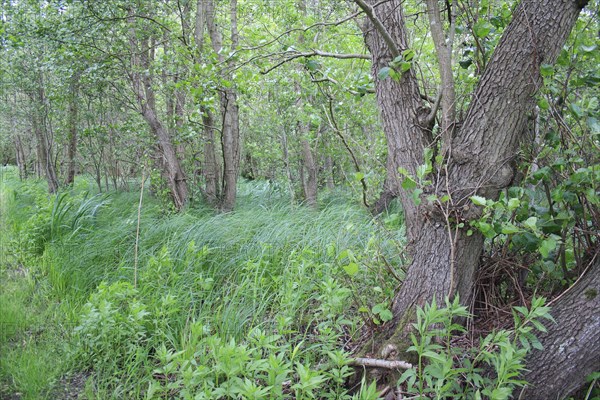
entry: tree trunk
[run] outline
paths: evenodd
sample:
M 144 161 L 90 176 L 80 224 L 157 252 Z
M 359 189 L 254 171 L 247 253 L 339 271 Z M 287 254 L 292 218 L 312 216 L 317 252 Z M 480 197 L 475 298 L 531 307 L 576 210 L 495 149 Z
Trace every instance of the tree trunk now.
M 523 378 L 529 383 L 520 398 L 532 400 L 559 399 L 566 398 L 586 384 L 586 377 L 593 372 L 600 371 L 600 306 L 600 254 L 596 254 L 596 259 L 589 269 L 572 288 L 561 297 L 552 308 L 551 313 L 557 323 L 550 326 L 548 332 L 539 334 L 538 337 L 545 349 L 533 352 L 527 359 L 527 372 Z
M 233 210 L 235 203 L 237 188 L 237 182 L 240 160 L 239 111 L 237 101 L 237 96 L 234 90 L 228 89 L 222 93 L 221 98 L 223 121 L 223 127 L 221 136 L 223 160 L 223 174 L 222 195 L 221 210 L 227 212 Z
M 232 87 L 221 89 L 220 96 L 222 123 L 221 140 L 223 160 L 222 192 L 220 208 L 226 212 L 234 209 L 237 191 L 237 181 L 239 170 L 241 154 L 240 150 L 239 111 L 237 100 L 237 91 Z M 222 52 L 223 44 L 222 37 L 215 20 L 215 5 L 213 0 L 199 1 L 196 20 L 195 36 L 199 52 L 201 48 L 201 35 L 204 30 L 203 18 L 208 30 L 213 50 L 217 55 L 220 63 L 226 63 L 228 68 L 233 67 L 233 60 L 226 61 Z M 237 0 L 230 0 L 231 48 L 236 49 L 239 43 L 239 36 L 237 26 Z M 231 73 L 225 72 L 221 78 L 231 83 L 232 79 Z
M 21 180 L 26 179 L 27 177 L 27 170 L 26 159 L 22 142 L 20 135 L 17 133 L 15 133 L 14 141 L 15 145 L 16 160 L 19 171 L 19 176 Z
M 160 121 L 156 109 L 155 93 L 152 85 L 151 64 L 154 54 L 154 44 L 146 37 L 138 41 L 134 17 L 129 17 L 130 26 L 131 70 L 129 74 L 140 111 L 158 141 L 158 148 L 162 157 L 163 174 L 167 181 L 175 208 L 180 211 L 188 202 L 188 190 L 185 176 L 170 136 L 168 131 Z
M 303 186 L 306 203 L 311 207 L 316 208 L 317 206 L 317 167 L 310 144 L 307 138 L 303 138 L 302 141 L 302 150 L 303 178 Z
M 207 202 L 212 205 L 217 206 L 219 195 L 220 166 L 216 157 L 214 140 L 214 120 L 211 111 L 206 108 L 203 112 L 204 136 L 204 162 L 203 173 L 205 181 L 205 188 L 204 192 Z
M 39 164 L 40 168 L 47 180 L 49 193 L 56 193 L 59 187 L 59 182 L 57 176 L 55 165 L 52 161 L 50 140 L 49 142 L 46 128 L 42 114 L 42 110 L 45 106 L 45 95 L 43 87 L 39 86 L 37 93 L 37 98 L 33 98 L 33 104 L 37 105 L 37 109 L 32 112 L 32 123 L 37 142 L 37 149 Z
M 379 348 L 389 343 L 403 347 L 407 344 L 409 324 L 416 305 L 423 305 L 435 298 L 440 302 L 447 296 L 460 295 L 462 304 L 468 304 L 473 294 L 474 273 L 482 251 L 483 237 L 477 233 L 467 237 L 468 221 L 478 218 L 480 211 L 470 203 L 469 197 L 476 194 L 495 199 L 501 189 L 507 187 L 512 180 L 513 170 L 510 161 L 516 153 L 535 94 L 541 83 L 539 70 L 542 63 L 553 64 L 577 17 L 584 2 L 572 0 L 524 0 L 515 10 L 513 20 L 506 30 L 477 88 L 462 128 L 453 138 L 451 143 L 441 143 L 442 148 L 448 148 L 447 164 L 434 166 L 433 173 L 426 177 L 432 184 L 423 186 L 416 205 L 412 190 L 400 190 L 399 196 L 404 209 L 409 250 L 412 259 L 403 284 L 393 300 L 393 319 L 382 336 L 375 339 Z M 423 150 L 432 142 L 431 132 L 423 122 L 423 116 L 429 115 L 430 110 L 422 105 L 415 75 L 411 69 L 401 75 L 400 80 L 376 78 L 376 92 L 388 145 L 388 178 L 401 182 L 397 169 L 402 168 L 412 177 L 416 177 L 417 167 L 433 160 L 423 160 Z M 374 76 L 403 50 L 409 48 L 406 37 L 401 0 L 382 2 L 368 1 L 378 6 L 374 8 L 360 0 L 356 0 L 370 18 L 363 28 L 367 45 L 372 54 Z M 449 201 L 427 201 L 428 194 L 438 197 L 449 196 Z M 463 221 L 466 225 L 461 229 L 449 221 Z
M 77 119 L 78 115 L 77 98 L 79 75 L 77 72 L 71 79 L 70 87 L 68 111 L 68 126 L 67 139 L 68 143 L 67 152 L 67 172 L 65 180 L 65 185 L 71 185 L 73 184 L 76 171 L 76 164 L 77 136 Z

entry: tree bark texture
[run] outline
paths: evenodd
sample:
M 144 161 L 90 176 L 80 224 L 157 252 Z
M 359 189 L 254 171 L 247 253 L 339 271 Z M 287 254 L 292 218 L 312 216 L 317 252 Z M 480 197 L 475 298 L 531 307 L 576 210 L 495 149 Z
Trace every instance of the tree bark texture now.
M 537 335 L 545 349 L 535 351 L 529 356 L 526 363 L 528 371 L 523 378 L 529 383 L 521 398 L 532 400 L 561 399 L 566 398 L 586 384 L 586 376 L 600 370 L 600 255 L 597 253 L 595 262 L 573 287 L 557 300 L 550 311 L 557 323 L 548 327 L 548 332 Z
M 387 343 L 404 344 L 407 338 L 414 306 L 421 306 L 435 298 L 440 304 L 445 296 L 460 295 L 462 304 L 469 304 L 473 293 L 474 274 L 483 248 L 483 237 L 479 232 L 467 237 L 468 222 L 461 230 L 449 221 L 468 221 L 479 217 L 479 211 L 470 202 L 469 197 L 476 194 L 495 199 L 501 189 L 507 187 L 513 178 L 513 166 L 509 163 L 515 155 L 533 103 L 533 97 L 541 84 L 540 64 L 554 62 L 578 16 L 582 3 L 574 0 L 525 0 L 515 8 L 513 20 L 506 30 L 474 94 L 462 129 L 454 134 L 451 143 L 441 143 L 441 148 L 448 151 L 445 165 L 436 165 L 429 179 L 434 183 L 423 188 L 420 205 L 416 204 L 411 190 L 400 189 L 399 196 L 404 209 L 409 252 L 412 258 L 403 284 L 394 299 L 392 309 L 394 317 L 383 337 L 376 338 L 380 348 Z M 425 164 L 422 151 L 432 143 L 431 131 L 422 122 L 430 110 L 422 104 L 416 78 L 412 69 L 402 74 L 399 80 L 377 78 L 378 72 L 392 61 L 395 53 L 409 48 L 406 35 L 401 0 L 382 2 L 370 0 L 371 8 L 369 18 L 363 28 L 366 43 L 372 55 L 377 99 L 388 144 L 388 179 L 395 179 L 398 186 L 402 180 L 397 171 L 402 168 L 415 178 L 418 166 Z M 429 203 L 424 197 L 433 193 L 438 199 L 449 195 L 447 202 L 436 201 Z M 390 48 L 390 38 L 396 48 Z

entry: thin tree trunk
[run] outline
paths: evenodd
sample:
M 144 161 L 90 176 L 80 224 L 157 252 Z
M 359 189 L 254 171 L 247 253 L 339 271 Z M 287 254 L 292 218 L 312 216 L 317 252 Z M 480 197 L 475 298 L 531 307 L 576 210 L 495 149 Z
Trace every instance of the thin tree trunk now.
M 222 123 L 221 139 L 223 162 L 223 168 L 220 209 L 225 212 L 233 210 L 235 203 L 240 162 L 240 149 L 239 110 L 237 102 L 237 91 L 232 87 L 221 89 L 220 96 Z M 201 20 L 203 17 L 209 33 L 213 50 L 217 55 L 220 63 L 226 63 L 230 69 L 233 61 L 226 61 L 222 52 L 223 43 L 221 34 L 215 21 L 215 6 L 213 0 L 198 1 L 198 14 L 196 20 L 195 39 L 201 42 L 201 34 L 205 28 Z M 239 35 L 237 27 L 237 0 L 230 0 L 231 48 L 236 49 L 239 43 Z M 233 77 L 227 71 L 221 78 L 231 82 Z
M 23 147 L 22 141 L 20 135 L 13 130 L 15 133 L 14 140 L 15 146 L 16 160 L 19 171 L 20 180 L 27 179 L 27 171 L 26 158 Z
M 156 107 L 155 93 L 152 84 L 152 76 L 150 72 L 150 65 L 154 55 L 154 45 L 145 37 L 138 43 L 134 17 L 130 17 L 129 22 L 131 26 L 130 30 L 131 66 L 130 79 L 143 117 L 158 140 L 158 149 L 163 160 L 160 164 L 163 166 L 163 174 L 166 178 L 176 210 L 181 210 L 188 203 L 188 190 L 185 176 L 168 131 L 158 118 Z
M 317 208 L 317 167 L 310 144 L 307 138 L 303 138 L 301 143 L 302 147 L 302 162 L 304 171 L 303 175 L 304 177 L 303 182 L 304 194 L 306 202 L 310 207 Z
M 286 132 L 285 127 L 282 127 L 281 145 L 282 147 L 282 157 L 284 165 L 284 169 L 286 174 L 290 196 L 290 200 L 293 205 L 295 198 L 294 181 L 289 159 L 288 141 Z
M 37 93 L 37 98 L 33 99 L 34 105 L 38 105 L 37 109 L 32 112 L 32 123 L 37 142 L 38 156 L 39 164 L 40 168 L 47 180 L 49 193 L 56 193 L 59 187 L 59 184 L 54 163 L 52 162 L 51 149 L 42 114 L 42 109 L 45 108 L 45 96 L 43 87 L 39 87 Z
M 206 197 L 206 201 L 211 205 L 216 206 L 218 202 L 219 194 L 220 166 L 217 161 L 214 134 L 214 120 L 211 111 L 206 108 L 203 113 L 204 135 L 204 162 L 203 173 L 205 181 L 205 188 L 204 192 Z
M 76 159 L 77 143 L 78 139 L 77 134 L 77 127 L 78 113 L 77 100 L 79 75 L 77 72 L 71 79 L 69 91 L 68 122 L 68 128 L 67 139 L 68 143 L 67 152 L 67 172 L 65 181 L 65 185 L 71 185 L 73 184 L 76 172 Z

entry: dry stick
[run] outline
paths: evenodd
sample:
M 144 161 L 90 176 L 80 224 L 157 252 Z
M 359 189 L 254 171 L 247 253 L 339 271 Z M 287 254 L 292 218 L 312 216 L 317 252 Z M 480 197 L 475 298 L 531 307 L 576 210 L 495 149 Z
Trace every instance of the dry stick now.
M 387 360 L 367 358 L 356 358 L 350 362 L 350 365 L 379 368 L 394 369 L 409 369 L 413 368 L 413 365 L 405 361 L 393 360 Z
M 142 179 L 140 191 L 140 196 L 138 208 L 136 236 L 134 252 L 134 288 L 137 288 L 138 250 L 139 244 L 140 220 L 141 220 L 141 211 L 143 199 L 144 186 L 146 178 L 146 170 L 144 166 L 142 173 Z

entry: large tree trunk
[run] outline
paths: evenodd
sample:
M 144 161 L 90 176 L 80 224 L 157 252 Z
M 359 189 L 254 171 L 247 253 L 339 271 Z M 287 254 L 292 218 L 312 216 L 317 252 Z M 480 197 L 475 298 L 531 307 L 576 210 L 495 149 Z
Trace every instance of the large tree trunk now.
M 524 0 L 515 10 L 513 20 L 506 30 L 478 86 L 461 130 L 455 133 L 451 143 L 441 143 L 441 148 L 448 151 L 445 165 L 434 165 L 433 173 L 428 178 L 434 183 L 421 187 L 424 191 L 416 205 L 412 190 L 400 190 L 399 196 L 404 209 L 409 250 L 412 259 L 404 283 L 392 302 L 394 317 L 383 335 L 377 338 L 378 348 L 388 343 L 404 347 L 414 307 L 436 299 L 441 302 L 445 296 L 460 295 L 462 303 L 469 304 L 473 291 L 474 273 L 482 251 L 483 237 L 477 233 L 467 237 L 468 221 L 478 217 L 479 211 L 470 202 L 469 197 L 476 194 L 495 199 L 500 190 L 510 184 L 514 172 L 510 162 L 515 155 L 537 90 L 541 84 L 539 70 L 542 63 L 553 63 L 575 22 L 584 2 L 572 0 Z M 401 180 L 396 171 L 401 168 L 415 178 L 417 166 L 425 164 L 422 150 L 432 142 L 431 132 L 423 118 L 431 113 L 422 103 L 416 79 L 412 69 L 401 75 L 400 80 L 376 78 L 377 100 L 381 110 L 383 127 L 388 142 L 390 177 Z M 393 0 L 386 2 L 368 1 L 378 6 L 373 8 L 361 0 L 355 0 L 367 13 L 369 20 L 364 29 L 366 43 L 372 55 L 374 76 L 403 50 L 409 48 L 406 37 L 401 0 Z M 447 195 L 450 200 L 428 202 L 425 197 L 433 194 L 439 199 Z M 466 226 L 459 228 L 449 221 L 464 221 Z
M 561 399 L 571 395 L 586 383 L 586 376 L 600 370 L 600 255 L 598 253 L 595 262 L 580 280 L 554 304 L 551 312 L 557 323 L 549 327 L 548 332 L 537 335 L 545 349 L 533 352 L 527 359 L 527 365 L 528 371 L 523 378 L 530 384 L 520 398 L 532 400 Z

